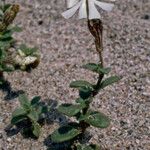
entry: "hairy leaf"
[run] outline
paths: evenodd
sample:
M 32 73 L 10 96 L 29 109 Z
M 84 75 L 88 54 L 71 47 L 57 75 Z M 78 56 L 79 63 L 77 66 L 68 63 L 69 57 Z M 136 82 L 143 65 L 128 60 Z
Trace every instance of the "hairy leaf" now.
M 92 101 L 92 98 L 82 99 L 83 98 L 78 98 L 77 100 L 76 98 L 76 103 L 78 103 L 84 107 L 88 106 Z
M 14 125 L 26 119 L 26 116 L 22 115 L 19 116 L 15 117 L 14 116 L 11 120 L 11 124 L 15 124 Z
M 11 72 L 14 71 L 14 67 L 12 66 L 7 66 L 6 64 L 2 64 L 1 66 L 3 71 L 7 72 Z
M 41 98 L 40 96 L 35 96 L 31 101 L 31 105 L 35 105 L 38 104 Z
M 79 92 L 80 97 L 83 99 L 87 99 L 92 96 L 91 95 L 91 94 L 93 90 L 88 89 L 86 90 L 80 89 Z
M 6 40 L 0 41 L 0 49 L 5 50 L 9 49 L 11 46 L 13 42 L 14 44 L 14 40 L 11 38 Z
M 85 92 L 90 90 L 91 91 L 95 90 L 94 89 L 92 84 L 86 81 L 80 80 L 75 81 L 71 82 L 70 87 L 72 88 L 76 88 Z
M 67 126 L 63 126 L 58 129 L 52 133 L 51 137 L 52 141 L 57 143 L 64 142 L 70 140 L 74 138 L 81 133 L 81 131 L 75 127 L 70 125 L 65 125 Z
M 107 87 L 107 86 L 119 81 L 121 78 L 117 76 L 114 76 L 110 77 L 106 79 L 103 81 L 102 82 L 100 86 L 100 89 L 102 89 L 106 87 Z
M 5 4 L 3 8 L 3 12 L 4 12 L 9 8 L 11 7 L 11 4 Z
M 41 132 L 41 127 L 37 122 L 33 122 L 32 124 L 32 128 L 34 136 L 36 136 L 38 138 Z
M 18 108 L 12 113 L 12 117 L 16 117 L 22 115 L 20 116 L 26 115 L 27 112 L 22 108 Z
M 29 111 L 29 110 L 31 106 L 31 105 L 26 95 L 25 94 L 21 94 L 20 96 L 19 94 L 19 100 L 20 104 L 25 110 Z
M 11 27 L 10 30 L 13 32 L 21 32 L 22 30 L 22 28 L 17 26 L 13 26 L 15 27 Z
M 37 112 L 33 110 L 27 115 L 31 120 L 36 121 L 38 121 L 39 117 L 39 116 L 38 112 Z
M 92 144 L 90 145 L 86 146 L 88 145 L 77 145 L 77 150 L 100 150 L 100 147 L 97 145 Z
M 94 112 L 91 111 L 90 113 L 85 115 L 85 118 L 83 118 L 85 122 L 86 122 L 91 125 L 95 127 L 102 128 L 107 128 L 110 124 L 110 120 L 107 116 L 100 112 L 92 111 Z
M 102 67 L 98 64 L 92 63 L 87 64 L 82 66 L 83 68 L 97 73 L 102 74 L 108 74 L 109 73 L 111 69 L 109 68 L 104 68 Z
M 0 40 L 3 41 L 10 41 L 10 39 L 12 39 L 11 35 L 12 37 L 12 32 L 10 31 L 6 31 L 1 35 L 0 36 Z
M 81 106 L 83 105 L 77 105 L 67 104 L 63 104 L 58 107 L 58 111 L 70 117 L 74 116 L 81 111 L 83 107 Z
M 30 48 L 28 47 L 24 44 L 23 44 L 20 46 L 20 50 L 27 56 L 33 56 L 36 51 L 37 53 L 37 48 Z

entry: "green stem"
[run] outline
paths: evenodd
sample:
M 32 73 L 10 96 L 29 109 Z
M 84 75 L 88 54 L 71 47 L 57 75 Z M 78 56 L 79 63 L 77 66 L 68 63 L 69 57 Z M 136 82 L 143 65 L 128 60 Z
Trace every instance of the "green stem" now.
M 101 20 L 97 19 L 91 19 L 93 20 L 88 20 L 88 27 L 90 32 L 93 36 L 95 39 L 95 43 L 96 51 L 98 52 L 99 58 L 99 63 L 102 67 L 104 66 L 103 63 L 103 58 L 102 54 L 103 48 L 103 38 L 102 40 L 103 36 L 103 26 Z M 93 97 L 97 95 L 98 93 L 98 88 L 101 83 L 102 80 L 104 76 L 103 74 L 99 74 L 98 80 L 95 87 L 95 91 L 93 93 Z
M 102 54 L 103 48 L 103 44 L 102 40 L 103 34 L 103 28 L 101 20 L 97 19 L 92 19 L 94 20 L 88 20 L 88 27 L 90 32 L 93 36 L 95 39 L 95 44 L 97 53 L 98 51 L 99 59 L 99 63 L 103 68 L 103 58 Z M 103 74 L 99 74 L 98 80 L 96 84 L 95 89 L 92 94 L 92 96 L 91 94 L 92 98 L 96 96 L 98 93 L 98 88 L 101 83 L 102 80 L 104 76 Z M 81 120 L 80 125 L 82 129 L 82 133 L 84 133 L 87 127 L 89 127 L 89 124 L 85 123 L 87 122 L 82 121 Z M 89 105 L 87 105 L 87 107 L 82 110 L 82 114 L 85 115 L 87 112 L 89 108 Z
M 0 82 L 2 83 L 4 79 L 3 74 L 2 70 L 1 72 L 0 70 Z
M 0 72 L 0 78 L 4 77 L 3 76 L 3 72 L 1 70 Z
M 102 41 L 103 33 L 103 26 L 101 20 L 97 19 L 95 19 L 89 20 L 88 18 L 88 28 L 90 32 L 93 36 L 95 40 L 95 45 L 97 53 L 98 51 L 99 59 L 99 63 L 101 66 L 102 68 L 103 66 L 103 58 L 102 54 L 103 48 L 103 39 Z M 98 87 L 99 87 L 104 76 L 104 74 L 99 74 L 98 80 L 96 84 L 95 89 L 90 96 L 91 98 L 95 97 L 98 93 Z M 82 131 L 82 134 L 84 134 L 86 130 L 90 125 L 83 120 L 84 121 L 80 121 L 79 123 Z M 86 108 L 85 106 L 85 108 L 82 111 L 82 115 L 85 115 L 89 109 L 90 105 L 89 103 Z M 90 15 L 88 14 L 87 14 L 88 16 Z M 88 2 L 87 3 L 88 5 Z
M 95 42 L 96 50 L 97 51 L 99 56 L 99 61 L 101 62 L 99 62 L 102 67 L 103 67 L 103 59 L 102 55 L 103 47 L 103 39 L 102 41 L 103 33 L 103 26 L 101 20 L 97 19 L 91 19 L 93 20 L 88 20 L 88 28 L 90 32 L 93 36 L 95 38 Z

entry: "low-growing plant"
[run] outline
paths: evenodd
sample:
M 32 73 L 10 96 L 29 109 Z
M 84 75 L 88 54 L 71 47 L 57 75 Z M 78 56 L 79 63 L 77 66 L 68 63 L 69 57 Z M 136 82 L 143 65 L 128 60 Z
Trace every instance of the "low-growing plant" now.
M 34 97 L 30 102 L 29 100 L 25 94 L 21 94 L 19 97 L 20 107 L 16 109 L 15 110 L 12 114 L 11 124 L 16 126 L 20 124 L 21 123 L 23 123 L 23 127 L 22 130 L 25 135 L 31 134 L 31 133 L 36 137 L 38 138 L 40 134 L 41 130 L 40 120 L 43 120 L 45 117 L 45 113 L 47 113 L 47 106 L 44 106 L 40 104 L 40 97 L 38 96 Z
M 37 48 L 36 47 L 32 48 L 27 47 L 25 44 L 22 44 L 19 48 L 17 52 L 17 54 L 15 58 L 14 57 L 16 69 L 18 67 L 22 70 L 29 70 L 33 68 L 36 68 L 38 65 L 40 60 L 40 56 Z
M 23 45 L 19 46 L 16 41 L 13 37 L 13 33 L 16 32 L 20 32 L 21 30 L 22 29 L 17 26 L 12 26 L 12 23 L 16 17 L 19 11 L 19 5 L 15 4 L 10 4 L 0 3 L 0 84 L 4 83 L 3 82 L 3 72 L 9 72 L 19 69 L 27 71 L 29 69 L 37 67 L 37 66 L 39 63 L 39 53 L 37 49 L 35 48 L 28 48 L 27 46 Z
M 70 1 L 68 0 L 68 6 L 69 10 L 65 11 L 62 15 L 67 19 L 74 15 L 74 14 L 79 8 L 79 18 L 87 18 L 87 22 L 88 28 L 90 32 L 94 38 L 95 42 L 96 50 L 98 52 L 99 58 L 99 63 L 89 63 L 82 66 L 82 68 L 89 70 L 98 74 L 98 81 L 95 83 L 91 83 L 87 81 L 83 80 L 79 80 L 71 82 L 70 86 L 71 88 L 75 88 L 79 90 L 79 98 L 76 99 L 75 104 L 71 104 L 69 103 L 60 105 L 58 108 L 58 111 L 68 116 L 69 117 L 75 117 L 76 121 L 77 122 L 71 122 L 66 125 L 62 126 L 52 133 L 51 138 L 54 143 L 60 143 L 68 141 L 70 141 L 71 145 L 67 150 L 69 149 L 78 150 L 98 150 L 100 149 L 100 145 L 91 144 L 87 145 L 82 143 L 82 139 L 84 134 L 85 134 L 86 129 L 91 126 L 103 129 L 103 128 L 107 128 L 110 124 L 110 120 L 106 115 L 101 112 L 96 111 L 91 109 L 90 105 L 93 101 L 94 97 L 102 90 L 106 87 L 120 80 L 120 77 L 117 76 L 105 77 L 110 72 L 110 68 L 105 68 L 103 64 L 103 56 L 102 58 L 103 45 L 102 47 L 103 27 L 102 22 L 100 18 L 100 15 L 95 6 L 96 5 L 100 7 L 105 10 L 111 10 L 113 6 L 113 4 L 108 3 L 100 2 L 97 0 L 84 0 L 78 1 L 74 0 Z

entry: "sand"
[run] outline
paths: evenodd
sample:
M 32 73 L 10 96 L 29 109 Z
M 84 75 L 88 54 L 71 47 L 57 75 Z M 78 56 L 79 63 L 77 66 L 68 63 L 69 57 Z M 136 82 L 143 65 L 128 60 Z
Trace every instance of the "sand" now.
M 77 90 L 70 89 L 69 85 L 72 80 L 82 79 L 94 82 L 97 78 L 96 74 L 81 69 L 82 64 L 89 62 L 98 62 L 98 56 L 95 50 L 93 38 L 88 31 L 85 20 L 77 20 L 76 17 L 66 20 L 60 16 L 65 8 L 65 0 L 60 1 L 58 0 L 9 0 L 9 2 L 18 2 L 21 6 L 21 10 L 14 23 L 22 27 L 24 32 L 14 34 L 19 43 L 23 42 L 29 45 L 38 47 L 41 53 L 41 61 L 38 67 L 30 73 L 18 71 L 9 74 L 5 73 L 5 78 L 9 81 L 10 85 L 4 90 L 0 88 L 0 150 L 46 150 L 51 146 L 51 142 L 48 137 L 59 125 L 65 123 L 69 119 L 59 114 L 54 111 L 56 105 L 65 102 L 72 103 L 77 98 L 78 94 Z M 98 143 L 110 150 L 150 150 L 150 48 L 150 0 L 118 0 L 112 12 L 102 14 L 102 19 L 104 26 L 104 50 L 103 54 L 105 67 L 112 67 L 111 75 L 118 75 L 122 77 L 121 81 L 103 90 L 96 96 L 92 106 L 94 109 L 105 113 L 112 119 L 110 128 L 102 129 L 91 128 L 89 129 L 91 137 L 90 142 Z M 42 101 L 52 106 L 53 111 L 48 114 L 47 118 L 48 122 L 42 128 L 42 134 L 38 140 L 27 139 L 22 136 L 20 132 L 9 135 L 3 130 L 10 124 L 11 114 L 19 104 L 17 99 L 20 91 L 25 91 L 30 98 L 36 95 L 41 96 Z

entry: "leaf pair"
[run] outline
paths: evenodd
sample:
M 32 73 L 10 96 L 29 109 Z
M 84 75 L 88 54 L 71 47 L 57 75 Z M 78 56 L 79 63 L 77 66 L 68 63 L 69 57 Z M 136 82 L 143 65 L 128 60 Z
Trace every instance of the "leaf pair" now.
M 75 88 L 79 89 L 80 92 L 89 93 L 89 96 L 91 92 L 98 89 L 99 90 L 104 88 L 114 83 L 119 81 L 120 79 L 120 77 L 116 76 L 112 76 L 108 78 L 107 77 L 104 81 L 103 79 L 99 85 L 94 85 L 88 82 L 83 80 L 79 80 L 71 82 L 70 86 L 71 88 Z M 98 64 L 91 63 L 84 65 L 83 68 L 90 70 L 99 74 L 108 74 L 110 72 L 110 68 L 103 68 Z
M 76 137 L 82 133 L 81 130 L 81 128 L 79 128 L 79 124 L 76 124 L 76 126 L 72 125 L 69 125 L 63 126 L 59 128 L 55 131 L 52 133 L 51 137 L 52 141 L 58 143 L 67 141 L 71 140 Z M 101 128 L 105 128 L 109 126 L 110 122 L 109 118 L 102 113 L 98 112 L 91 112 L 89 113 L 84 116 L 80 116 L 79 120 L 81 121 L 82 120 L 90 125 L 94 126 L 95 127 Z M 88 148 L 90 148 L 89 146 Z M 86 148 L 85 150 L 87 150 Z
M 72 88 L 76 88 L 80 90 L 81 91 L 86 92 L 90 92 L 91 90 L 91 93 L 94 89 L 94 86 L 90 83 L 86 81 L 82 80 L 79 80 L 71 82 L 70 87 Z
M 74 124 L 76 125 L 66 125 L 61 127 L 55 131 L 53 133 L 51 136 L 52 141 L 56 143 L 60 143 L 63 142 L 68 141 L 74 138 L 80 134 L 81 134 L 81 130 L 78 128 L 78 124 Z
M 90 125 L 91 125 L 98 128 L 107 128 L 110 124 L 110 120 L 107 116 L 100 112 L 88 110 L 88 111 L 84 116 L 82 113 L 78 119 L 79 121 L 83 121 Z
M 83 80 L 79 80 L 71 82 L 70 87 L 73 88 L 77 88 L 79 90 L 81 98 L 85 99 L 89 97 L 90 97 L 91 93 L 96 90 L 99 90 L 103 89 L 108 86 L 114 83 L 119 81 L 120 79 L 120 77 L 116 76 L 111 76 L 111 77 L 104 79 L 106 80 L 100 81 L 102 82 L 98 85 L 92 85 L 92 84 L 88 82 Z
M 51 136 L 52 141 L 58 143 L 68 141 L 74 138 L 80 134 L 81 134 L 81 130 L 78 123 L 72 123 L 61 127 L 55 131 L 53 133 Z M 84 109 L 86 105 L 79 103 L 77 104 L 63 104 L 58 107 L 58 110 L 59 112 L 64 114 L 70 117 L 76 116 L 80 113 L 82 109 Z
M 70 117 L 76 116 L 78 121 L 80 122 L 83 121 L 86 123 L 95 127 L 101 128 L 105 128 L 109 126 L 110 122 L 109 118 L 105 115 L 102 113 L 94 111 L 89 110 L 84 116 L 80 111 L 87 107 L 87 103 L 89 104 L 91 100 L 90 99 L 86 100 L 80 98 L 76 100 L 79 104 L 78 105 L 68 104 L 63 104 L 58 107 L 58 111 Z M 51 136 L 52 140 L 57 143 L 58 142 L 64 142 L 70 140 L 74 138 L 80 134 L 81 134 L 81 128 L 79 124 L 77 122 L 76 124 L 63 126 L 56 130 Z
M 58 107 L 58 111 L 70 117 L 72 117 L 78 114 L 84 107 L 83 105 L 79 105 L 67 104 L 63 104 Z
M 29 121 L 32 123 L 31 129 L 33 133 L 36 137 L 39 137 L 40 132 L 40 128 L 41 128 L 38 122 L 41 116 L 45 111 L 45 109 L 42 105 L 41 107 L 39 103 L 40 101 L 40 97 L 37 96 L 32 99 L 31 102 L 30 102 L 25 94 L 23 94 L 19 96 L 19 100 L 21 107 L 16 109 L 12 114 L 12 117 L 11 122 L 14 126 L 15 125 L 20 122 L 24 120 Z

